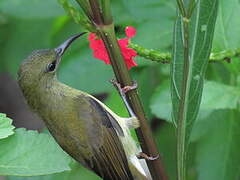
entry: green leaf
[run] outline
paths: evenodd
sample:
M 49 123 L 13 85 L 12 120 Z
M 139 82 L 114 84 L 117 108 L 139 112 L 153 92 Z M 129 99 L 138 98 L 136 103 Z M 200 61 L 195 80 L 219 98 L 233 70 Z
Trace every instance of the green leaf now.
M 173 120 L 177 126 L 177 159 L 178 179 L 180 180 L 185 179 L 185 164 L 187 148 L 189 141 L 190 134 L 198 113 L 201 100 L 204 76 L 208 62 L 209 57 L 211 50 L 213 36 L 215 23 L 217 14 L 218 0 L 202 0 L 197 2 L 196 7 L 191 18 L 186 20 L 189 17 L 184 17 L 179 14 L 175 25 L 173 51 L 173 60 L 171 68 L 172 76 L 171 90 L 173 109 Z
M 214 26 L 217 12 L 217 0 L 211 1 L 207 0 L 199 1 L 193 16 L 190 20 L 190 26 L 189 33 L 190 37 L 189 42 L 190 43 L 189 48 L 189 66 L 184 69 L 184 63 L 188 60 L 184 60 L 183 47 L 183 39 L 182 35 L 183 31 L 182 26 L 183 21 L 180 16 L 179 16 L 175 26 L 174 51 L 173 49 L 174 57 L 172 67 L 172 90 L 171 88 L 173 107 L 173 119 L 177 124 L 182 123 L 185 129 L 186 127 L 186 140 L 190 133 L 193 124 L 199 111 L 199 107 L 201 99 L 203 83 L 204 74 L 207 66 L 208 59 L 211 49 L 211 44 L 214 30 Z M 182 122 L 178 122 L 178 115 L 181 108 L 184 115 Z M 184 100 L 184 106 L 180 106 L 182 100 Z M 186 81 L 182 78 L 186 75 Z
M 239 155 L 240 143 L 239 145 L 240 130 L 240 126 L 239 119 L 240 115 L 239 111 L 233 110 L 221 110 L 217 110 L 208 117 L 208 121 L 213 123 L 207 125 L 210 126 L 208 133 L 198 142 L 197 147 L 197 154 L 196 158 L 197 170 L 199 175 L 198 180 L 230 180 L 239 179 L 240 156 Z
M 0 139 L 6 138 L 7 137 L 13 134 L 14 133 L 13 129 L 16 128 L 10 124 L 12 124 L 12 120 L 9 118 L 7 118 L 5 114 L 0 113 Z
M 102 179 L 100 178 L 92 172 L 82 167 L 79 163 L 74 161 L 74 162 L 71 163 L 71 170 L 69 171 L 65 171 L 65 172 L 48 175 L 42 176 L 24 177 L 14 177 L 12 176 L 7 178 L 7 180 L 82 180 L 98 180 Z
M 205 81 L 202 96 L 201 106 L 200 109 L 200 113 L 197 119 L 197 122 L 200 121 L 207 115 L 215 110 L 220 109 L 235 109 L 237 108 L 240 101 L 240 89 L 239 87 L 231 86 L 212 81 Z M 167 81 L 159 85 L 151 99 L 151 106 L 150 106 L 153 114 L 157 116 L 159 118 L 164 119 L 172 123 L 171 118 L 171 114 L 172 110 L 169 83 L 171 82 Z
M 220 0 L 219 3 L 219 8 L 218 15 L 216 23 L 216 27 L 214 39 L 213 44 L 213 50 L 216 51 L 220 51 L 228 49 L 232 49 L 239 48 L 240 40 L 240 35 L 239 37 L 240 29 L 240 23 L 239 19 L 240 13 L 240 5 L 239 0 Z
M 217 19 L 216 26 L 215 34 L 213 44 L 213 51 L 216 52 L 227 50 L 233 50 L 240 47 L 239 45 L 240 43 L 240 35 L 239 37 L 240 29 L 240 20 L 239 22 L 238 18 L 240 15 L 240 5 L 239 0 L 230 0 L 226 1 L 224 0 L 220 0 L 219 6 L 219 10 Z M 228 81 L 232 84 L 238 78 L 235 78 L 239 75 L 239 71 L 240 65 L 239 58 L 233 58 L 232 60 L 231 58 L 231 63 L 223 63 L 222 66 L 226 67 L 231 74 L 235 73 L 235 75 L 232 75 L 230 80 Z M 220 71 L 217 75 L 221 77 L 222 75 Z M 228 76 L 230 75 L 225 75 Z
M 206 83 L 205 81 L 204 87 L 202 101 L 199 114 L 198 119 L 193 128 L 193 131 L 191 135 L 191 142 L 195 142 L 201 138 L 215 125 L 214 118 L 213 119 L 208 117 L 211 116 L 211 118 L 213 113 L 214 114 L 216 110 L 223 110 L 221 109 L 230 110 L 236 110 L 239 108 L 240 98 L 240 91 L 239 87 L 235 86 L 231 86 L 211 81 L 207 81 Z
M 4 139 L 0 139 L 0 175 L 30 176 L 43 175 L 70 170 L 69 164 L 71 159 L 58 145 L 50 135 L 46 134 L 40 134 L 36 131 L 27 131 L 24 129 L 17 129 L 14 135 Z
M 230 74 L 228 70 L 225 66 L 226 63 L 224 62 L 222 63 L 209 63 L 206 73 L 206 79 L 215 81 L 222 83 L 229 84 L 232 74 Z
M 211 81 L 206 81 L 206 83 L 204 85 L 203 95 L 202 97 L 201 110 L 206 110 L 225 109 L 235 109 L 238 107 L 240 100 L 240 88 L 238 87 L 231 86 Z
M 3 13 L 13 17 L 15 17 L 23 19 L 39 19 L 55 17 L 65 14 L 62 8 L 58 4 L 56 0 L 50 0 L 52 1 L 44 0 L 30 0 L 32 1 L 26 0 L 1 0 L 0 5 L 0 9 Z
M 152 97 L 151 98 L 151 102 L 150 107 L 153 114 L 157 116 L 157 117 L 168 121 L 168 122 L 172 122 L 171 117 L 172 107 L 170 89 L 170 82 L 168 81 L 164 81 L 166 82 L 161 83 L 156 89 Z

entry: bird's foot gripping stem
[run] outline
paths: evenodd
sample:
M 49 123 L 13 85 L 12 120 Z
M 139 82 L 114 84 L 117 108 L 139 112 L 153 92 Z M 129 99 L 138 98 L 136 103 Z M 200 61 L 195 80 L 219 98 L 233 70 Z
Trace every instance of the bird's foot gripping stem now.
M 137 88 L 138 86 L 136 81 L 135 80 L 132 86 L 126 86 L 122 88 L 120 84 L 121 83 L 119 83 L 114 79 L 110 80 L 110 82 L 116 87 L 122 98 L 124 102 L 124 103 L 128 110 L 131 116 L 132 117 L 136 117 L 136 116 L 129 104 L 126 96 L 126 93 Z
M 136 81 L 134 81 L 132 86 L 126 86 L 122 88 L 120 84 L 121 83 L 119 83 L 114 79 L 110 80 L 110 81 L 118 90 L 121 95 L 124 94 L 125 94 L 130 91 L 136 89 L 137 89 L 138 86 Z
M 136 81 L 133 81 L 133 85 L 131 86 L 126 86 L 122 88 L 122 90 L 124 93 L 128 93 L 127 92 L 138 88 L 138 85 Z
M 144 159 L 149 161 L 153 161 L 158 159 L 159 157 L 159 155 L 152 157 L 153 156 L 148 156 L 148 155 L 142 152 L 140 152 L 137 156 L 138 159 Z

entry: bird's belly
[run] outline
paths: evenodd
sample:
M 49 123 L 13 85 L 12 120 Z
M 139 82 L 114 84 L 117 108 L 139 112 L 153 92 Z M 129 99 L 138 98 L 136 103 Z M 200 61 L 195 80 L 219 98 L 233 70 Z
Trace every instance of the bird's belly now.
M 71 118 L 67 117 L 63 118 L 60 118 L 52 120 L 53 119 L 44 119 L 46 125 L 50 132 L 54 138 L 64 151 L 65 151 L 72 157 L 83 165 L 87 167 L 85 161 L 86 157 L 89 157 L 88 150 L 88 143 L 85 139 L 83 135 L 84 135 L 83 129 L 81 128 L 81 124 L 78 122 L 74 122 Z

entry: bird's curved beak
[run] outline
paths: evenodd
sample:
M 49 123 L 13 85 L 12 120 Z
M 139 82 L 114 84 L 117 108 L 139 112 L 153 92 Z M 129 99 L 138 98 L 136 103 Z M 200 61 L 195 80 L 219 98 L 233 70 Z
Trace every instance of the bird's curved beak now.
M 87 32 L 84 32 L 74 35 L 68 39 L 63 43 L 61 45 L 54 49 L 57 54 L 57 55 L 59 58 L 63 55 L 66 50 L 71 44 L 72 42 L 78 38 L 86 33 Z

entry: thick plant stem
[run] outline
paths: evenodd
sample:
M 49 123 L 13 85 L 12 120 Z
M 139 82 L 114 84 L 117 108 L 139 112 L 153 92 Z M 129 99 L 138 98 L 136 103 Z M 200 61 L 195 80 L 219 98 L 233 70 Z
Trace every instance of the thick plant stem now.
M 179 12 L 178 12 L 181 19 L 183 35 L 183 40 L 182 38 L 183 44 L 184 57 L 183 68 L 183 78 L 181 83 L 182 85 L 182 89 L 180 98 L 178 114 L 177 121 L 177 180 L 185 180 L 186 178 L 186 159 L 187 149 L 186 144 L 187 146 L 186 139 L 186 132 L 187 122 L 186 124 L 187 109 L 186 104 L 187 106 L 187 98 L 186 96 L 189 92 L 189 65 L 190 61 L 189 56 L 189 19 L 187 11 L 186 13 L 186 9 L 184 6 L 184 1 L 182 0 L 177 0 Z
M 130 75 L 128 71 L 125 63 L 117 40 L 115 34 L 113 21 L 111 16 L 110 1 L 108 0 L 94 1 L 96 0 L 77 0 L 83 9 L 86 5 L 90 5 L 90 11 L 83 11 L 90 14 L 86 14 L 92 24 L 95 28 L 97 33 L 103 40 L 109 56 L 117 82 L 121 84 L 121 86 L 131 86 L 133 83 Z M 143 152 L 150 156 L 154 157 L 159 155 L 158 152 L 157 147 L 154 141 L 152 133 L 147 123 L 147 122 L 142 105 L 136 90 L 132 90 L 127 93 L 127 97 L 130 105 L 138 118 L 140 123 L 140 127 L 136 131 L 141 147 Z M 147 161 L 147 164 L 152 177 L 155 180 L 167 180 L 167 177 L 164 171 L 163 166 L 161 163 L 160 158 L 153 161 Z
M 187 151 L 185 139 L 186 135 L 186 110 L 187 112 L 186 105 L 186 94 L 188 94 L 188 90 L 189 82 L 188 78 L 189 76 L 189 21 L 183 17 L 182 19 L 184 35 L 183 43 L 184 47 L 184 63 L 183 72 L 184 72 L 183 76 L 182 85 L 183 89 L 182 90 L 180 104 L 178 116 L 177 129 L 177 174 L 178 180 L 185 180 L 186 174 L 186 155 Z
M 117 41 L 114 30 L 114 24 L 109 24 L 111 25 L 99 26 L 97 28 L 98 32 L 104 42 L 106 48 L 108 52 L 112 65 L 117 81 L 123 86 L 133 85 L 133 83 L 124 61 Z M 151 156 L 158 156 L 158 151 L 155 143 L 150 129 L 147 123 L 143 108 L 136 90 L 132 90 L 127 93 L 127 95 L 130 104 L 138 118 L 140 122 L 140 127 L 136 131 L 141 147 L 143 152 Z M 167 178 L 166 174 L 165 174 L 163 166 L 159 159 L 152 161 L 146 161 L 153 179 L 156 180 L 166 180 Z
M 104 23 L 106 25 L 111 24 L 113 21 L 111 13 L 110 0 L 101 0 L 102 2 L 102 11 Z

